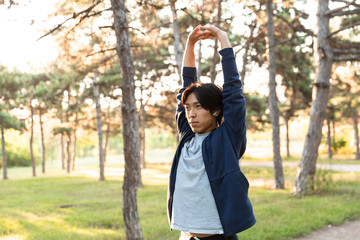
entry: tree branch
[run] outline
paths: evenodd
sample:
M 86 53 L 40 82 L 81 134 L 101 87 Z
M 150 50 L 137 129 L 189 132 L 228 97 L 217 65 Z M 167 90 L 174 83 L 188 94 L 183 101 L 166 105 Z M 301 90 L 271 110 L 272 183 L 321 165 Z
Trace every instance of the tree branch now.
M 100 4 L 102 0 L 98 0 L 92 5 L 88 8 L 78 13 L 74 12 L 72 16 L 56 26 L 56 27 L 52 29 L 48 32 L 39 38 L 38 37 L 37 41 L 53 33 L 59 29 L 67 22 L 72 19 L 76 19 L 79 16 L 85 14 L 85 16 L 82 16 L 80 19 L 80 20 L 73 29 L 69 31 L 71 31 L 77 26 L 87 17 L 89 17 L 89 15 L 90 11 L 94 8 L 99 4 Z M 96 16 L 96 13 L 92 13 L 95 14 Z M 95 15 L 90 15 L 93 16 Z M 106 11 L 105 9 L 104 11 Z M 99 14 L 98 12 L 97 14 Z
M 114 29 L 114 26 L 112 25 L 108 26 L 100 26 L 99 29 L 109 28 Z
M 354 1 L 353 2 L 341 1 L 342 2 L 346 3 L 346 5 L 332 10 L 327 10 L 329 11 L 325 12 L 325 16 L 331 17 L 329 15 L 333 14 L 334 13 L 340 12 L 344 9 L 350 6 Z
M 346 49 L 342 49 L 334 48 L 333 51 L 335 55 L 344 54 L 360 54 L 360 50 Z
M 357 9 L 345 11 L 333 11 L 336 10 L 335 8 L 334 10 L 328 11 L 325 15 L 329 17 L 330 18 L 337 16 L 342 16 L 356 14 L 360 14 L 360 9 Z
M 360 43 L 356 42 L 350 42 L 340 41 L 334 38 L 330 38 L 330 45 L 335 48 L 348 49 L 352 48 L 356 49 L 360 49 Z
M 104 53 L 110 51 L 116 50 L 115 46 L 114 48 L 112 48 L 101 50 L 97 52 L 91 53 L 86 56 L 87 57 L 93 56 L 97 54 Z
M 340 2 L 348 4 L 351 3 L 349 4 L 355 6 L 360 7 L 360 4 L 356 4 L 356 0 L 354 0 L 351 2 L 350 2 L 346 0 L 331 0 L 334 2 Z
M 283 21 L 291 27 L 294 31 L 307 33 L 308 35 L 315 36 L 315 34 L 310 30 L 303 27 L 298 27 L 294 25 L 285 18 L 284 17 L 277 14 L 274 14 L 274 16 L 275 16 Z
M 333 61 L 337 62 L 350 61 L 360 61 L 360 54 L 356 54 L 352 55 L 338 56 L 334 56 Z
M 331 36 L 336 34 L 347 29 L 360 25 L 360 21 L 355 21 L 357 22 L 354 22 L 343 27 L 338 30 L 331 33 L 327 36 L 328 38 L 331 37 Z
M 162 23 L 158 25 L 153 27 L 146 31 L 147 34 L 151 32 L 156 29 L 161 29 L 159 28 L 163 27 L 173 24 L 170 22 L 165 22 L 167 23 Z

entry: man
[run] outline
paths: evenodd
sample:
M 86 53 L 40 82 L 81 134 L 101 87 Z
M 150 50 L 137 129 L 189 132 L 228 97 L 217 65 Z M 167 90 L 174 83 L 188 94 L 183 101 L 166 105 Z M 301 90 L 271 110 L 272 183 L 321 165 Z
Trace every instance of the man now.
M 209 240 L 238 240 L 236 233 L 249 228 L 256 222 L 248 195 L 249 183 L 241 171 L 238 161 L 245 151 L 246 143 L 245 100 L 242 94 L 241 83 L 237 69 L 233 50 L 225 32 L 214 26 L 203 26 L 199 25 L 189 34 L 183 60 L 183 87 L 177 96 L 178 104 L 176 118 L 180 141 L 172 164 L 168 194 L 168 215 L 171 228 L 181 231 L 180 240 L 204 239 Z M 196 83 L 196 74 L 194 48 L 196 42 L 204 39 L 215 38 L 219 40 L 221 47 L 222 65 L 224 77 L 223 91 L 213 84 L 206 84 Z

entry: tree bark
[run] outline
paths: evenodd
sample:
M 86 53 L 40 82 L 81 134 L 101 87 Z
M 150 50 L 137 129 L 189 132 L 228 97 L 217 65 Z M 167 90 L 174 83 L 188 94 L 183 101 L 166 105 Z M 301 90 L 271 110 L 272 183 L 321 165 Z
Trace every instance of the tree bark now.
M 250 26 L 250 35 L 245 45 L 245 51 L 243 57 L 243 62 L 242 69 L 240 73 L 240 80 L 242 81 L 242 85 L 244 89 L 245 82 L 245 78 L 247 70 L 247 65 L 249 60 L 248 59 L 249 52 L 250 46 L 250 41 L 252 41 L 254 33 L 254 31 L 256 27 L 256 21 L 254 24 Z
M 67 171 L 67 173 L 70 173 L 71 171 L 71 162 L 72 158 L 70 149 L 71 147 L 71 129 L 67 129 L 66 134 L 67 135 L 66 144 L 67 161 L 67 167 L 66 165 Z M 68 123 L 70 122 L 69 117 L 69 112 L 66 112 L 65 114 L 66 122 Z M 67 91 L 69 91 L 68 89 Z
M 30 154 L 32 165 L 33 178 L 34 177 L 36 177 L 36 160 L 33 153 L 33 144 L 34 126 L 34 120 L 33 116 L 34 114 L 34 110 L 32 104 L 32 98 L 30 101 L 31 123 L 31 127 L 30 144 Z
M 66 146 L 67 158 L 67 173 L 70 173 L 71 171 L 71 153 L 70 149 L 71 143 L 71 133 L 70 130 L 67 134 Z
M 284 121 L 285 119 L 286 131 L 286 143 L 287 157 L 290 157 L 290 145 L 289 130 L 289 117 L 285 117 Z
M 170 4 L 172 15 L 173 21 L 172 23 L 173 27 L 174 45 L 175 53 L 176 65 L 179 76 L 179 85 L 181 85 L 181 74 L 182 66 L 183 52 L 183 48 L 181 47 L 180 38 L 180 28 L 179 23 L 177 17 L 176 6 L 176 0 L 170 0 Z
M 199 46 L 198 53 L 198 59 L 197 78 L 200 80 L 202 73 L 202 43 L 203 42 L 199 41 L 199 45 L 197 46 Z
M 103 149 L 104 153 L 104 164 L 106 167 L 107 157 L 107 148 L 109 140 L 110 134 L 110 121 L 109 123 L 108 121 L 107 126 L 105 133 L 105 141 Z
M 3 126 L 1 126 L 1 130 L 2 146 L 2 161 L 3 165 L 2 163 L 3 171 L 3 180 L 7 180 L 8 179 L 7 172 L 7 161 L 6 156 L 5 141 L 4 130 Z
M 104 169 L 104 160 L 103 141 L 102 123 L 101 116 L 101 108 L 99 98 L 99 87 L 97 77 L 98 79 L 98 72 L 94 73 L 93 81 L 93 85 L 94 99 L 96 107 L 96 122 L 98 137 L 99 157 L 100 177 L 100 181 L 104 181 L 105 180 Z
M 140 165 L 142 169 L 145 169 L 146 167 L 145 154 L 145 138 L 146 118 L 145 113 L 146 115 L 145 108 L 145 107 L 143 103 L 141 103 L 140 110 L 140 122 L 141 126 L 140 137 Z
M 282 163 L 282 159 L 280 153 L 280 139 L 279 116 L 279 112 L 277 104 L 276 87 L 275 74 L 276 76 L 276 67 L 275 44 L 274 28 L 273 17 L 273 5 L 272 0 L 266 0 L 266 8 L 268 20 L 267 26 L 267 30 L 269 53 L 269 98 L 270 114 L 272 125 L 273 156 L 276 189 L 284 189 L 284 180 Z
M 43 124 L 42 117 L 42 110 L 43 109 L 39 108 L 39 118 L 40 126 L 41 140 L 41 144 L 42 160 L 42 173 L 45 173 L 45 162 L 46 158 L 45 155 L 46 157 L 44 138 Z
M 122 112 L 123 134 L 124 145 L 125 171 L 123 186 L 123 214 L 127 239 L 130 240 L 143 240 L 142 230 L 140 225 L 137 207 L 137 190 L 140 179 L 140 158 L 139 135 L 139 127 L 135 95 L 134 72 L 134 68 L 129 37 L 127 20 L 126 19 L 126 8 L 124 4 L 124 0 L 111 0 L 114 19 L 114 25 L 117 41 L 116 49 L 120 62 L 122 70 L 122 83 L 121 87 L 122 91 L 122 104 L 121 108 Z
M 314 190 L 314 178 L 316 167 L 316 162 L 318 155 L 318 148 L 321 142 L 323 121 L 326 115 L 326 110 L 328 99 L 330 82 L 329 81 L 332 72 L 333 56 L 333 52 L 329 40 L 327 37 L 329 33 L 329 18 L 324 15 L 328 9 L 329 0 L 318 0 L 318 10 L 317 14 L 318 18 L 318 31 L 316 40 L 315 52 L 316 50 L 317 74 L 316 81 L 313 88 L 313 102 L 311 107 L 309 127 L 306 137 L 303 151 L 298 171 L 295 185 L 296 187 L 295 194 L 300 195 L 307 193 L 310 190 Z
M 354 125 L 355 135 L 354 133 L 356 147 L 356 151 L 355 158 L 356 160 L 360 160 L 360 156 L 359 143 L 359 137 L 358 122 L 357 109 L 355 109 L 353 117 Z
M 66 170 L 65 169 L 65 160 L 64 145 L 64 137 L 63 133 L 61 133 L 60 144 L 60 151 L 61 159 L 62 169 Z
M 331 159 L 332 159 L 333 155 L 332 148 L 331 131 L 331 127 L 330 120 L 331 119 L 327 118 L 327 137 L 328 153 L 328 158 Z
M 72 163 L 72 171 L 76 170 L 75 169 L 76 152 L 77 138 L 77 133 L 76 135 L 78 123 L 78 110 L 75 115 L 75 119 L 74 134 L 73 150 Z
M 211 83 L 214 83 L 217 75 L 216 66 L 219 63 L 220 59 L 218 51 L 218 41 L 219 40 L 215 39 L 214 48 L 214 53 L 213 55 L 211 68 L 210 73 Z M 221 21 L 222 10 L 221 6 L 222 0 L 219 0 L 218 3 L 217 23 L 218 24 L 215 24 L 219 26 Z M 240 77 L 241 81 L 244 81 L 241 79 Z

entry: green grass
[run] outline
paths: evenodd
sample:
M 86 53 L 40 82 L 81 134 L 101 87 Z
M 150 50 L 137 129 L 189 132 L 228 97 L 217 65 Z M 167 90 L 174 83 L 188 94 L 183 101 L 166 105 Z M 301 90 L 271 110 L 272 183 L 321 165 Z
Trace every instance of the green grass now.
M 79 162 L 79 171 L 69 175 L 55 171 L 56 166 L 50 166 L 47 174 L 36 178 L 22 177 L 26 170 L 30 172 L 30 168 L 26 169 L 20 168 L 10 170 L 11 181 L 0 181 L 0 239 L 33 240 L 63 240 L 67 239 L 86 240 L 110 240 L 125 239 L 124 223 L 122 219 L 122 180 L 121 174 L 122 164 L 117 163 L 115 159 L 108 162 L 109 167 L 119 170 L 119 174 L 108 177 L 106 182 L 98 182 L 96 166 L 93 161 L 88 159 L 89 163 Z M 296 172 L 296 168 L 284 168 L 287 190 L 275 190 L 267 185 L 258 187 L 251 187 L 249 192 L 257 220 L 256 226 L 239 234 L 239 238 L 243 240 L 271 240 L 288 239 L 305 234 L 329 224 L 335 225 L 340 224 L 347 220 L 357 219 L 360 215 L 360 174 L 352 173 L 325 172 L 335 180 L 329 180 L 329 184 L 324 184 L 312 195 L 300 198 L 291 195 L 292 185 Z M 167 181 L 166 177 L 169 170 L 169 165 L 149 164 L 149 169 L 143 171 L 144 188 L 139 189 L 138 196 L 138 207 L 143 234 L 145 239 L 152 240 L 177 240 L 180 234 L 176 231 L 170 231 L 167 221 L 166 208 Z M 262 180 L 273 181 L 273 168 L 253 167 L 244 167 L 243 170 L 252 183 Z M 84 174 L 83 169 L 91 169 L 90 173 Z

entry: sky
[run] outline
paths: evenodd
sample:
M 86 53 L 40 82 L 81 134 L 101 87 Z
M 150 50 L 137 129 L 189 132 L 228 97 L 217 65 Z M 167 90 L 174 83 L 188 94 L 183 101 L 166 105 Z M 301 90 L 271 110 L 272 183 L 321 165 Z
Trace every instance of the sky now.
M 55 60 L 57 55 L 56 46 L 53 37 L 49 36 L 38 41 L 37 40 L 44 32 L 47 29 L 51 29 L 55 24 L 48 19 L 48 15 L 56 10 L 53 5 L 55 1 L 43 0 L 31 0 L 30 3 L 22 3 L 24 2 L 29 2 L 25 0 L 18 6 L 14 6 L 9 9 L 4 6 L 0 6 L 0 64 L 6 66 L 10 69 L 16 68 L 21 71 L 26 72 L 32 72 L 41 71 L 40 69 L 46 65 L 48 61 Z

